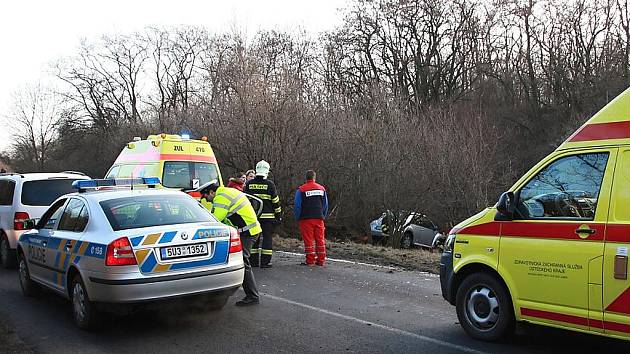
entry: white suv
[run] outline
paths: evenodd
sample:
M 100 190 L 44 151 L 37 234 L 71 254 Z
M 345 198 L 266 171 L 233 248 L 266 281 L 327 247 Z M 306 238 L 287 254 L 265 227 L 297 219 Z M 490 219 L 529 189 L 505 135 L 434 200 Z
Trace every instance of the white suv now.
M 23 222 L 28 219 L 39 219 L 54 201 L 61 196 L 75 191 L 72 187 L 72 181 L 90 178 L 78 172 L 68 171 L 60 173 L 38 173 L 16 174 L 0 174 L 0 266 L 6 268 L 15 268 L 17 259 L 15 251 L 19 237 L 25 230 Z

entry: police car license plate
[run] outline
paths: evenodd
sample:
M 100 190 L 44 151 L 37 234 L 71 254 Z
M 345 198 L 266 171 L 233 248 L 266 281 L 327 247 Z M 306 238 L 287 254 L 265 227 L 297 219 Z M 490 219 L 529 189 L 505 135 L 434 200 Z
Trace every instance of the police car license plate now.
M 160 249 L 162 259 L 172 259 L 201 256 L 208 255 L 208 243 L 197 243 L 199 244 L 184 245 L 182 246 L 164 247 Z

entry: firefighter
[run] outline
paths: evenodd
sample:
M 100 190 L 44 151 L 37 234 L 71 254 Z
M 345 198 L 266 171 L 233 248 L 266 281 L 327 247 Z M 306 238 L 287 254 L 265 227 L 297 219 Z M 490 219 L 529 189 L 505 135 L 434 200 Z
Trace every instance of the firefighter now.
M 243 299 L 236 302 L 236 306 L 245 306 L 259 304 L 259 295 L 250 262 L 250 257 L 252 244 L 257 240 L 262 231 L 255 212 L 250 203 L 248 198 L 241 192 L 233 188 L 224 187 L 220 186 L 218 182 L 215 180 L 205 184 L 198 189 L 202 197 L 209 201 L 212 201 L 213 208 L 212 213 L 219 221 L 224 222 L 229 221 L 232 225 L 238 229 L 241 241 L 243 258 L 245 269 L 244 281 L 242 285 L 246 295 Z
M 325 187 L 315 182 L 316 178 L 316 172 L 309 169 L 306 173 L 306 182 L 296 190 L 294 206 L 295 217 L 299 222 L 299 227 L 304 243 L 306 259 L 303 265 L 312 266 L 316 264 L 320 266 L 324 266 L 326 256 L 325 239 L 325 226 L 324 221 L 328 212 L 328 201 Z
M 259 217 L 262 229 L 262 240 L 257 240 L 253 247 L 252 254 L 252 264 L 255 266 L 259 265 L 262 268 L 268 268 L 272 267 L 271 261 L 273 252 L 272 239 L 275 226 L 281 222 L 281 211 L 280 201 L 275 184 L 272 180 L 267 179 L 270 169 L 270 164 L 263 160 L 256 163 L 256 176 L 245 184 L 244 192 L 257 197 L 263 201 L 263 207 L 261 215 Z

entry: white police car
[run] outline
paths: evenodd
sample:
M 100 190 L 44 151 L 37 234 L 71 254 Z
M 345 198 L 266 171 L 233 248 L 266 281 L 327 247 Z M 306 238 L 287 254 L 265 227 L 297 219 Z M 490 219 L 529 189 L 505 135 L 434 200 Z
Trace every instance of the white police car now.
M 143 178 L 132 180 L 85 180 L 72 183 L 80 192 L 63 196 L 56 200 L 37 223 L 32 230 L 20 236 L 18 247 L 19 281 L 24 294 L 31 297 L 40 285 L 51 289 L 72 301 L 75 321 L 80 328 L 91 328 L 99 322 L 101 304 L 142 302 L 203 293 L 210 294 L 212 307 L 221 308 L 242 283 L 244 271 L 240 240 L 236 230 L 220 223 L 198 202 L 186 194 L 177 191 L 133 186 L 139 183 L 153 187 L 160 182 L 158 178 Z

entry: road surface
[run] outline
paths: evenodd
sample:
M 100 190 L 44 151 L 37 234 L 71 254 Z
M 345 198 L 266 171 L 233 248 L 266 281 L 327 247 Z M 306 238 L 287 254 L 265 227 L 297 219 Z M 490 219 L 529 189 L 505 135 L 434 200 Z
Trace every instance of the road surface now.
M 608 352 L 629 352 L 630 343 L 538 326 L 526 326 L 520 333 L 501 343 L 486 343 L 473 340 L 466 336 L 458 324 L 454 309 L 440 295 L 439 278 L 433 275 L 344 262 L 329 262 L 325 268 L 298 266 L 301 258 L 292 254 L 275 253 L 273 269 L 255 269 L 259 288 L 262 294 L 260 306 L 240 308 L 232 304 L 244 294 L 240 289 L 221 312 L 160 308 L 127 316 L 109 318 L 101 331 L 89 333 L 76 328 L 72 320 L 70 304 L 52 293 L 45 293 L 36 298 L 23 298 L 15 271 L 0 270 L 0 314 L 24 342 L 36 351 L 46 353 L 143 353 L 204 352 L 227 353 L 259 352 L 264 353 L 426 353 L 512 353 L 593 352 L 605 347 Z

